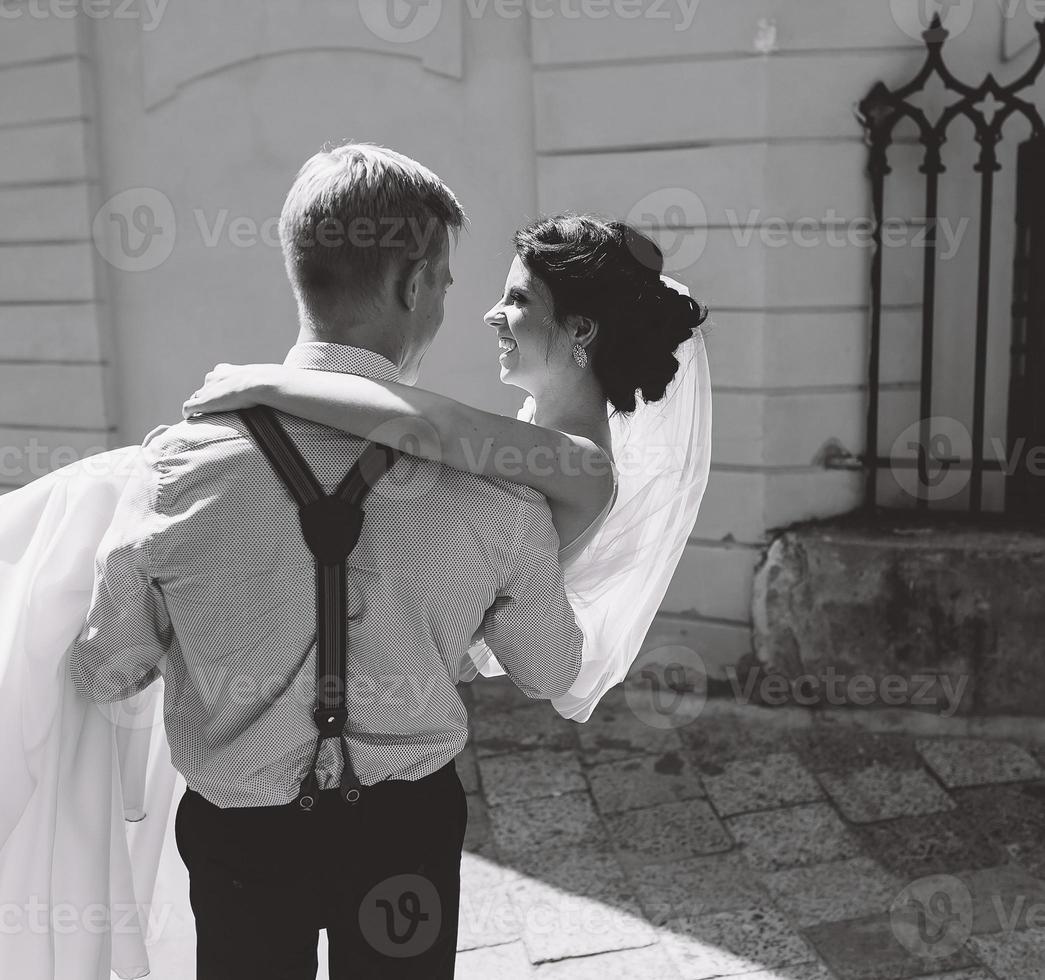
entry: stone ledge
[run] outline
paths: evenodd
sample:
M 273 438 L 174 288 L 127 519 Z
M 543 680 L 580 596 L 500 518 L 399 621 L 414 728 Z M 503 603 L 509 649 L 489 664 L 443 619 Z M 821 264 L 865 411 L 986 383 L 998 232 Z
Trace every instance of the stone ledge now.
M 879 518 L 877 524 L 855 517 L 797 526 L 777 536 L 756 573 L 753 602 L 756 690 L 763 691 L 776 684 L 784 699 L 815 706 L 919 709 L 931 714 L 1045 716 L 1045 658 L 1041 655 L 1045 630 L 1045 532 L 1041 528 L 933 517 L 927 520 Z M 803 702 L 794 695 L 800 690 L 809 697 Z

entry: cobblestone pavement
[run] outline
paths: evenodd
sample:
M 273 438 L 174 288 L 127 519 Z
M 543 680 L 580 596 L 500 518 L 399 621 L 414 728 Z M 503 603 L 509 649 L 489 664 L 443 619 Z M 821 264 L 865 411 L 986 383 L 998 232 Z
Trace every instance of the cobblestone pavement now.
M 466 688 L 473 734 L 457 765 L 469 797 L 470 815 L 462 873 L 458 980 L 701 980 L 717 976 L 748 980 L 1045 980 L 1045 747 L 1010 741 L 872 733 L 825 722 L 784 730 L 738 710 L 726 717 L 704 713 L 677 728 L 649 725 L 630 708 L 621 688 L 610 693 L 585 725 L 562 720 L 546 702 L 530 701 L 502 678 L 481 679 Z

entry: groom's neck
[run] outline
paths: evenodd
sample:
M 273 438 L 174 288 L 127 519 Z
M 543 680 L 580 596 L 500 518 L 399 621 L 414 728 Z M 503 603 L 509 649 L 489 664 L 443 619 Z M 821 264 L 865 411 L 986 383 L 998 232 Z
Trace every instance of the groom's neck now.
M 387 328 L 369 324 L 354 324 L 349 328 L 341 327 L 335 328 L 310 321 L 302 321 L 296 343 L 321 342 L 347 345 L 371 351 L 381 355 L 396 365 L 402 366 L 402 349 L 397 336 L 391 336 Z

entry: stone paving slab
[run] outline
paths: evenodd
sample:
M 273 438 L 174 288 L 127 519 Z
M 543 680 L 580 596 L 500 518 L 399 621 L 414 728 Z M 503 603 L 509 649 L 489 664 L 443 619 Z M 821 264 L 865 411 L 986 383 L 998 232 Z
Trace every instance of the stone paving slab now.
M 502 857 L 510 861 L 512 857 L 543 848 L 559 846 L 571 846 L 604 841 L 605 835 L 602 823 L 587 792 L 574 792 L 551 798 L 524 801 L 489 808 L 495 848 Z
M 823 964 L 789 965 L 775 969 L 758 971 L 753 973 L 736 974 L 733 980 L 835 980 L 834 976 Z
M 767 968 L 807 963 L 816 960 L 815 953 L 779 912 L 769 909 L 754 909 L 674 919 L 659 929 L 663 941 L 685 980 L 702 980 L 713 977 L 742 975 Z
M 764 812 L 739 815 L 725 819 L 726 827 L 742 848 L 742 853 L 754 869 L 769 871 L 859 856 L 859 844 L 835 810 L 827 802 L 798 805 Z
M 959 804 L 957 809 L 942 813 L 900 818 L 879 823 L 853 826 L 850 831 L 860 843 L 861 850 L 895 875 L 906 880 L 962 869 L 972 869 L 992 867 L 1005 862 L 1006 852 L 981 832 L 979 823 Z
M 466 851 L 462 856 L 461 873 L 461 898 L 457 950 L 466 950 L 502 944 L 520 940 L 522 935 L 521 923 L 511 896 L 509 885 L 514 879 L 514 872 L 495 861 Z
M 647 922 L 637 901 L 630 895 L 626 885 L 590 898 L 571 889 L 561 889 L 535 878 L 522 877 L 514 881 L 509 888 L 522 925 L 522 937 L 529 959 L 534 963 L 651 945 L 658 939 L 651 925 Z
M 627 887 L 627 877 L 611 845 L 604 838 L 596 841 L 561 846 L 546 845 L 516 854 L 509 863 L 504 864 L 505 872 L 513 878 L 531 878 L 540 880 L 552 886 L 586 896 L 595 897 L 618 892 Z
M 992 974 L 988 973 L 985 969 L 977 967 L 969 969 L 956 971 L 951 971 L 944 973 L 935 973 L 919 977 L 919 980 L 997 980 Z
M 522 940 L 523 927 L 508 885 L 499 885 L 483 889 L 466 888 L 463 883 L 459 916 L 457 950 L 464 951 Z
M 480 757 L 478 762 L 483 794 L 490 805 L 500 805 L 521 801 L 561 795 L 568 792 L 585 791 L 588 787 L 575 752 L 537 750 Z
M 544 749 L 566 751 L 575 750 L 577 743 L 577 724 L 562 718 L 545 702 L 532 702 L 512 710 L 489 715 L 480 712 L 472 716 L 472 732 L 476 753 L 479 757 L 516 752 L 528 749 Z
M 1045 927 L 1008 934 L 972 937 L 969 941 L 970 948 L 985 965 L 1001 980 L 1037 980 L 1045 976 Z
M 970 738 L 918 739 L 915 746 L 946 787 L 963 787 L 1042 778 L 1045 774 L 1034 758 L 1020 746 L 1010 742 Z
M 465 747 L 455 758 L 455 766 L 459 779 L 467 795 L 479 792 L 478 771 L 474 745 L 470 739 Z
M 641 719 L 631 710 L 621 696 L 607 703 L 602 702 L 587 723 L 575 725 L 583 759 L 590 765 L 651 754 L 659 756 L 669 753 L 682 754 L 683 746 L 677 731 L 652 727 Z
M 705 799 L 695 799 L 628 811 L 606 817 L 606 824 L 624 865 L 631 868 L 728 850 L 733 847 L 733 841 Z
M 792 922 L 801 927 L 813 926 L 819 923 L 844 920 L 887 911 L 904 883 L 869 858 L 859 857 L 851 859 L 783 870 L 764 874 L 762 880 L 768 892 Z
M 509 894 L 529 959 L 535 963 L 568 957 L 576 957 L 652 944 L 656 938 L 611 848 L 581 844 L 567 847 L 541 847 L 522 854 L 494 880 L 494 888 Z
M 965 886 L 973 912 L 971 928 L 973 934 L 994 933 L 1045 927 L 1045 881 L 1030 874 L 1016 863 L 1011 863 L 997 867 L 957 873 L 955 877 Z
M 455 980 L 532 980 L 535 976 L 534 969 L 528 958 L 521 942 L 492 946 L 459 953 L 456 961 Z
M 538 703 L 535 699 L 530 699 L 505 675 L 489 678 L 481 676 L 468 683 L 461 684 L 458 689 L 464 702 L 475 709 L 473 714 L 491 715 Z
M 874 822 L 904 816 L 916 816 L 955 809 L 955 803 L 925 769 L 899 769 L 876 762 L 870 766 L 847 773 L 837 772 L 824 772 L 819 775 L 820 782 L 842 814 L 847 820 L 858 823 Z
M 891 916 L 884 913 L 854 919 L 821 924 L 803 930 L 804 935 L 813 945 L 829 968 L 841 980 L 905 980 L 916 977 L 921 978 L 933 971 L 942 973 L 980 965 L 965 947 L 932 957 L 918 955 L 902 945 L 894 931 Z
M 915 747 L 913 737 L 903 734 L 866 732 L 823 722 L 808 729 L 790 733 L 787 741 L 807 768 L 814 773 L 829 772 L 848 772 L 876 764 L 887 764 L 893 768 L 923 769 L 925 763 Z
M 1045 877 L 1045 783 L 1027 783 L 953 790 L 952 794 L 958 805 L 958 812 L 990 846 L 1022 864 L 1028 871 L 1040 877 Z M 1003 863 L 1000 859 L 989 864 Z
M 668 751 L 658 755 L 649 755 L 598 764 L 589 768 L 586 773 L 592 795 L 600 812 L 608 814 L 665 803 L 686 800 L 705 796 L 704 786 L 692 763 L 677 751 Z
M 744 723 L 739 717 L 701 717 L 677 730 L 679 736 L 702 773 L 713 775 L 720 773 L 727 762 L 748 759 L 763 759 L 768 755 L 780 751 L 782 745 L 788 746 L 794 733 L 782 731 L 775 726 Z
M 464 851 L 476 853 L 489 853 L 493 847 L 493 835 L 486 803 L 482 796 L 477 794 L 466 794 L 468 814 L 464 844 Z
M 709 799 L 721 817 L 822 799 L 824 794 L 814 777 L 805 769 L 797 755 L 789 752 L 774 752 L 760 759 L 738 760 L 725 763 L 721 773 L 704 775 L 704 785 Z
M 700 856 L 689 859 L 649 865 L 637 865 L 629 871 L 629 876 L 639 900 L 651 921 L 658 926 L 673 917 L 699 915 L 722 911 L 749 909 L 767 906 L 770 900 L 757 872 L 753 870 L 737 850 Z
M 681 980 L 681 975 L 663 947 L 658 944 L 644 947 L 543 964 L 536 971 L 537 980 Z

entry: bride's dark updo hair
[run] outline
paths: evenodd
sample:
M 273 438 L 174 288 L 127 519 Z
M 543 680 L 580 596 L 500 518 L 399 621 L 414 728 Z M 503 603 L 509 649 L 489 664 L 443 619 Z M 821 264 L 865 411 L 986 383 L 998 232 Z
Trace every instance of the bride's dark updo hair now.
M 555 319 L 561 323 L 569 314 L 587 317 L 598 323 L 597 335 L 587 349 L 591 368 L 617 414 L 634 413 L 638 392 L 646 403 L 659 401 L 680 366 L 673 352 L 703 324 L 708 315 L 707 307 L 667 286 L 660 278 L 664 255 L 652 239 L 620 221 L 605 220 L 596 216 L 567 214 L 539 219 L 514 234 L 514 246 L 525 266 L 545 284 L 551 295 Z

